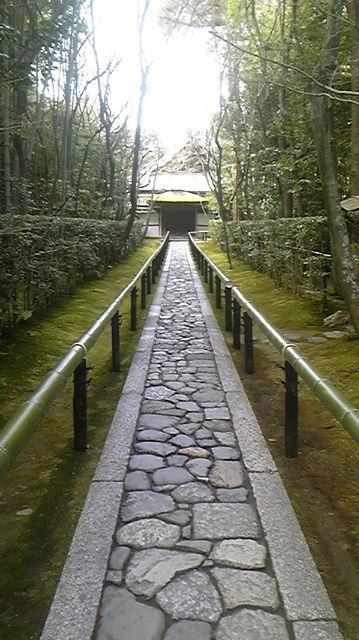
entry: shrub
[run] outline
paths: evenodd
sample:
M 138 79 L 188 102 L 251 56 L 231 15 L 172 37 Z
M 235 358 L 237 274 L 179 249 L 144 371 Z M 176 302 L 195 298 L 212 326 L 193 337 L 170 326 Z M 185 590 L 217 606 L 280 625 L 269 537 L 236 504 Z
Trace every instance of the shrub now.
M 142 241 L 142 223 L 135 224 L 128 242 L 124 242 L 123 237 L 125 223 L 117 221 L 39 216 L 4 216 L 0 218 L 0 334 L 21 320 L 26 319 L 61 295 L 68 294 L 79 284 L 88 279 L 100 276 L 106 268 L 117 262 L 130 249 L 139 246 Z

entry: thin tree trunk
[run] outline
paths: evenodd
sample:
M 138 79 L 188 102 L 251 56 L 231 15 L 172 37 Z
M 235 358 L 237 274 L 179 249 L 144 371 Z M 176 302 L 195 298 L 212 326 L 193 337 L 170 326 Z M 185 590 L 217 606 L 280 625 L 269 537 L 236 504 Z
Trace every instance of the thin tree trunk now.
M 3 170 L 4 192 L 4 213 L 9 214 L 11 210 L 11 183 L 10 160 L 10 154 L 9 111 L 10 94 L 9 89 L 9 85 L 6 78 L 2 86 L 2 111 L 3 133 Z M 3 58 L 3 66 L 7 65 L 6 64 L 8 49 L 7 45 L 4 41 L 2 48 Z
M 351 36 L 352 40 L 351 53 L 351 90 L 359 93 L 359 0 L 346 0 L 346 6 L 348 15 L 351 25 Z M 351 161 L 350 184 L 352 195 L 359 195 L 359 106 L 353 101 L 351 107 Z
M 317 154 L 317 159 L 321 180 L 331 242 L 333 267 L 350 314 L 356 331 L 359 335 L 359 285 L 356 277 L 353 258 L 351 254 L 348 234 L 340 203 L 340 195 L 338 186 L 336 156 L 331 115 L 329 105 L 326 97 L 319 93 L 317 85 L 313 81 L 311 102 L 312 110 L 313 132 Z M 327 33 L 321 60 L 315 70 L 314 75 L 317 80 L 326 84 L 330 84 L 336 68 L 338 48 L 340 40 L 341 15 L 343 10 L 344 0 L 330 0 L 327 21 Z

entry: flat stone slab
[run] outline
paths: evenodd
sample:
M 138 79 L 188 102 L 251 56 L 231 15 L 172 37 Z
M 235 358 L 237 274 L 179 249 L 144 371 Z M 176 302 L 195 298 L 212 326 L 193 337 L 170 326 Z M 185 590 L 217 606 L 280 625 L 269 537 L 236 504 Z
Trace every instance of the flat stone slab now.
M 215 458 L 221 460 L 238 460 L 240 457 L 239 451 L 232 447 L 224 446 L 216 446 L 212 447 L 212 453 Z
M 163 400 L 175 394 L 174 390 L 162 385 L 155 385 L 157 386 L 148 387 L 145 391 L 145 398 L 149 400 Z
M 164 442 L 170 438 L 170 434 L 162 431 L 151 429 L 138 431 L 136 437 L 138 442 L 145 441 L 153 441 Z
M 166 401 L 146 400 L 142 402 L 142 409 L 143 413 L 160 413 L 164 410 L 167 410 L 172 408 L 173 407 L 172 403 Z
M 139 419 L 139 426 L 141 427 L 153 429 L 159 429 L 161 430 L 167 427 L 173 427 L 179 422 L 180 418 L 175 416 L 171 416 L 155 414 L 142 414 Z
M 171 466 L 164 469 L 160 469 L 154 473 L 152 477 L 153 481 L 156 485 L 166 485 L 168 484 L 177 485 L 193 481 L 193 475 L 191 474 L 184 468 L 175 466 Z
M 303 621 L 301 622 L 295 622 L 293 625 L 295 640 L 343 640 L 343 637 L 339 630 L 338 625 L 333 621 Z
M 138 454 L 131 456 L 129 463 L 129 470 L 138 470 L 150 472 L 161 468 L 165 466 L 164 460 L 160 456 L 149 454 Z
M 212 491 L 210 487 L 205 484 L 198 482 L 190 482 L 190 483 L 177 487 L 171 494 L 174 499 L 178 502 L 189 503 L 205 502 L 209 502 L 214 500 L 214 496 Z
M 243 538 L 259 538 L 260 530 L 257 516 L 252 506 L 243 504 L 233 503 L 235 504 L 196 504 L 193 508 L 194 539 L 230 539 L 238 537 Z
M 223 488 L 236 488 L 242 486 L 244 483 L 243 467 L 239 461 L 221 460 L 215 461 L 215 463 L 209 475 L 210 481 L 213 486 Z
M 213 431 L 213 435 L 220 444 L 226 446 L 236 446 L 237 444 L 235 436 L 232 433 L 228 432 Z
M 251 539 L 229 539 L 215 544 L 211 553 L 210 558 L 216 562 L 224 565 L 244 569 L 261 569 L 265 567 L 267 552 L 265 546 Z
M 279 616 L 260 610 L 255 610 L 243 609 L 242 611 L 232 614 L 221 619 L 216 634 L 216 640 L 290 640 L 289 635 L 284 620 Z M 309 638 L 306 640 L 314 640 L 314 638 Z
M 128 559 L 130 554 L 130 549 L 126 547 L 117 547 L 112 553 L 110 559 L 110 564 L 109 562 L 110 569 L 117 570 L 117 571 L 122 570 Z
M 228 420 L 228 422 L 231 418 L 229 411 L 227 407 L 217 407 L 219 408 L 213 407 L 215 408 L 205 408 L 204 413 L 205 411 L 205 419 L 208 420 Z
M 125 522 L 133 520 L 136 518 L 142 518 L 168 512 L 175 510 L 175 503 L 170 496 L 151 491 L 132 491 L 126 498 L 121 510 L 121 519 Z
M 171 438 L 171 443 L 177 446 L 182 448 L 185 447 L 190 447 L 195 445 L 195 441 L 190 436 L 182 434 L 179 434 Z
M 191 619 L 208 622 L 216 622 L 222 613 L 222 609 L 217 591 L 206 574 L 200 571 L 190 571 L 176 578 L 156 595 L 156 601 L 163 610 L 174 619 Z
M 211 461 L 207 459 L 201 458 L 189 460 L 186 464 L 186 467 L 193 475 L 202 477 L 207 476 L 209 469 L 211 466 Z
M 118 544 L 123 545 L 128 545 L 133 547 L 142 549 L 154 547 L 170 548 L 174 546 L 180 537 L 181 531 L 180 527 L 173 524 L 168 524 L 157 519 L 148 518 L 139 520 L 123 526 L 118 531 L 116 536 Z
M 191 518 L 191 513 L 183 509 L 179 509 L 175 511 L 168 514 L 163 514 L 159 517 L 163 520 L 170 523 L 177 524 L 181 526 L 187 525 Z
M 204 622 L 187 621 L 183 621 L 172 624 L 164 636 L 164 640 L 210 640 L 211 634 L 211 628 L 209 624 Z
M 125 478 L 125 488 L 127 491 L 131 491 L 146 490 L 151 488 L 150 480 L 147 474 L 143 471 L 136 470 L 138 471 L 128 472 Z
M 155 608 L 136 601 L 134 596 L 125 589 L 110 586 L 105 588 L 103 598 L 98 631 L 96 636 L 96 640 L 145 640 L 162 640 L 163 635 L 165 628 L 165 620 L 162 612 Z
M 207 554 L 209 553 L 212 547 L 212 542 L 205 540 L 182 540 L 176 544 L 176 548 L 180 548 L 202 553 Z
M 200 447 L 185 447 L 187 448 L 180 449 L 177 453 L 193 458 L 199 457 L 197 458 L 210 458 L 210 454 L 207 450 Z
M 136 445 L 136 451 L 140 453 L 153 454 L 165 457 L 172 454 L 176 451 L 176 447 L 168 443 L 162 442 L 141 442 Z
M 248 495 L 248 491 L 243 487 L 231 489 L 220 488 L 216 490 L 216 494 L 217 498 L 220 502 L 246 502 Z
M 203 555 L 196 553 L 157 549 L 150 549 L 135 553 L 129 563 L 126 575 L 126 585 L 134 594 L 148 597 L 152 597 L 174 577 L 178 572 L 197 567 L 203 562 Z
M 217 583 L 223 598 L 224 604 L 226 609 L 233 609 L 242 606 L 250 606 L 264 608 L 275 611 L 279 606 L 279 600 L 275 580 L 263 572 L 257 571 L 243 571 L 239 569 L 217 567 L 211 571 Z
M 207 389 L 209 390 L 204 390 L 194 393 L 192 397 L 195 401 L 199 403 L 216 402 L 222 402 L 224 399 L 224 395 L 223 391 L 212 389 Z

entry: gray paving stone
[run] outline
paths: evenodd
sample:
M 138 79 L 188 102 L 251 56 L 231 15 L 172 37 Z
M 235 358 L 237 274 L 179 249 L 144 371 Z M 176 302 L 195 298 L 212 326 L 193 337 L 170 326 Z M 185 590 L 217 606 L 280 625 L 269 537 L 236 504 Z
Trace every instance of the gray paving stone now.
M 211 572 L 216 581 L 223 598 L 224 604 L 226 609 L 233 609 L 242 606 L 250 606 L 264 608 L 274 611 L 279 608 L 279 600 L 275 580 L 263 572 L 257 571 L 244 571 L 239 569 L 216 567 Z
M 190 503 L 205 502 L 210 502 L 214 500 L 214 496 L 212 491 L 210 487 L 205 484 L 198 482 L 191 482 L 187 484 L 178 487 L 172 491 L 172 497 L 178 502 Z
M 183 510 L 185 509 L 180 509 L 178 510 L 168 514 L 163 514 L 160 516 L 162 520 L 183 526 L 187 525 L 191 518 L 191 513 L 188 511 Z
M 201 428 L 199 428 L 196 432 L 196 438 L 204 439 L 212 437 L 212 432 L 209 430 L 203 427 Z
M 211 634 L 211 626 L 207 623 L 203 622 L 189 621 L 181 621 L 183 622 L 178 622 L 171 625 L 165 635 L 164 640 L 210 640 Z
M 213 431 L 213 435 L 220 444 L 226 446 L 237 446 L 237 442 L 235 437 L 233 433 L 227 432 Z
M 197 551 L 205 554 L 209 553 L 212 547 L 212 542 L 205 540 L 181 540 L 176 544 L 176 548 L 185 549 L 193 551 Z
M 172 579 L 178 572 L 197 567 L 203 562 L 203 555 L 196 553 L 190 553 L 172 550 L 152 549 L 148 549 L 134 554 L 131 559 L 128 566 L 125 579 L 126 585 L 134 594 L 148 597 L 152 597 Z
M 303 621 L 301 622 L 295 622 L 293 625 L 295 640 L 343 640 L 343 637 L 339 630 L 338 625 L 333 621 Z
M 172 427 L 167 427 L 163 429 L 164 432 L 170 435 L 177 435 L 179 433 L 178 428 Z
M 206 420 L 203 422 L 203 426 L 208 429 L 212 431 L 219 432 L 229 432 L 230 428 L 230 422 L 228 421 L 213 419 L 215 420 Z
M 261 569 L 265 567 L 267 552 L 265 546 L 251 539 L 228 539 L 215 544 L 211 553 L 210 558 L 217 563 L 233 567 L 244 569 Z
M 143 471 L 135 471 L 127 473 L 125 480 L 125 488 L 127 491 L 131 491 L 146 490 L 151 488 L 150 480 L 147 474 Z
M 234 613 L 221 619 L 216 634 L 216 640 L 290 640 L 286 625 L 283 619 L 278 615 L 273 614 L 260 610 L 254 610 L 244 609 L 239 612 Z
M 232 447 L 224 446 L 216 446 L 212 448 L 212 452 L 214 456 L 216 459 L 225 460 L 238 460 L 240 457 L 239 451 Z
M 226 488 L 237 488 L 244 484 L 244 478 L 242 464 L 238 461 L 227 461 L 217 460 L 215 463 L 209 475 L 210 481 L 215 487 Z
M 216 489 L 216 493 L 217 499 L 221 502 L 245 502 L 248 497 L 248 491 L 243 487 L 238 488 L 230 489 L 223 488 Z
M 216 408 L 206 408 L 204 412 L 205 414 L 205 419 L 208 420 L 230 420 L 230 415 L 229 411 L 227 407 L 220 407 Z
M 196 432 L 198 428 L 198 423 L 183 423 L 178 425 L 178 430 L 182 433 L 186 435 L 190 436 Z
M 124 546 L 115 548 L 110 557 L 109 567 L 113 570 L 122 570 L 128 559 L 130 554 L 130 549 Z
M 148 454 L 136 454 L 130 457 L 129 464 L 129 470 L 138 470 L 150 472 L 161 468 L 165 466 L 165 463 L 162 457 L 156 455 Z
M 145 391 L 145 398 L 149 400 L 153 399 L 154 400 L 161 400 L 166 399 L 172 396 L 175 392 L 171 389 L 166 386 L 162 385 L 152 386 L 148 387 Z
M 182 455 L 185 455 L 192 458 L 209 458 L 210 454 L 207 450 L 200 447 L 188 447 L 181 449 L 177 452 Z
M 118 586 L 122 585 L 123 576 L 123 572 L 120 570 L 111 570 L 109 571 L 108 571 L 105 578 L 105 582 L 108 583 L 114 584 Z
M 172 408 L 172 404 L 170 402 L 166 401 L 148 400 L 144 400 L 142 403 L 141 409 L 143 413 L 161 413 L 163 409 L 164 410 L 170 409 Z
M 211 465 L 211 461 L 207 459 L 203 458 L 197 458 L 189 460 L 186 464 L 186 468 L 195 476 L 203 477 L 208 475 L 208 472 Z
M 188 412 L 186 416 L 188 420 L 192 421 L 190 422 L 195 422 L 199 423 L 203 421 L 203 412 Z
M 118 530 L 116 535 L 117 543 L 121 545 L 128 545 L 132 547 L 143 549 L 154 547 L 170 548 L 174 546 L 180 537 L 181 531 L 180 527 L 173 524 L 168 524 L 156 519 L 149 518 L 139 520 L 123 526 Z
M 167 427 L 173 427 L 179 422 L 180 418 L 175 416 L 171 416 L 152 414 L 142 414 L 139 419 L 139 426 L 141 427 L 153 429 L 158 429 L 162 430 Z
M 182 533 L 182 537 L 186 539 L 192 538 L 191 537 L 191 527 L 192 526 L 188 525 L 184 527 L 183 526 Z
M 139 430 L 136 436 L 137 441 L 153 441 L 164 442 L 170 438 L 170 434 L 163 431 L 150 429 Z
M 125 500 L 121 510 L 121 517 L 122 521 L 127 522 L 137 518 L 143 518 L 175 510 L 175 503 L 171 497 L 167 495 L 163 495 L 152 491 L 134 491 L 129 493 Z
M 190 436 L 186 435 L 179 434 L 172 438 L 171 439 L 171 443 L 182 448 L 184 447 L 193 446 L 195 445 L 195 441 Z
M 238 537 L 243 538 L 258 538 L 260 531 L 257 516 L 252 506 L 248 505 L 235 503 L 236 504 L 194 504 L 193 509 L 194 539 L 229 539 Z
M 192 396 L 195 401 L 199 403 L 216 402 L 220 402 L 224 400 L 224 395 L 223 391 L 212 389 L 207 390 L 199 391 Z
M 203 447 L 207 448 L 211 448 L 217 445 L 217 442 L 213 439 L 215 438 L 210 438 L 206 439 L 198 439 L 198 444 Z
M 157 485 L 165 485 L 167 484 L 178 485 L 193 481 L 193 476 L 184 468 L 175 466 L 171 466 L 164 469 L 160 469 L 154 472 L 152 476 L 153 482 Z
M 137 444 L 135 448 L 137 452 L 142 453 L 146 453 L 158 455 L 164 457 L 174 453 L 177 448 L 169 443 L 159 442 L 141 442 Z
M 183 455 L 174 454 L 169 456 L 167 460 L 169 465 L 172 466 L 177 466 L 181 467 L 185 464 L 188 459 L 188 457 Z
M 121 589 L 114 586 L 105 587 L 103 601 L 100 613 L 100 618 L 98 631 L 96 636 L 96 640 L 145 640 L 162 640 L 164 629 L 165 631 L 165 620 L 162 612 L 155 608 L 136 601 L 135 597 L 125 589 Z
M 210 581 L 208 576 L 204 573 L 200 571 L 190 571 L 176 578 L 156 595 L 156 600 L 159 605 L 164 611 L 175 619 L 191 619 L 208 622 L 216 622 L 222 613 L 222 609 L 217 591 Z

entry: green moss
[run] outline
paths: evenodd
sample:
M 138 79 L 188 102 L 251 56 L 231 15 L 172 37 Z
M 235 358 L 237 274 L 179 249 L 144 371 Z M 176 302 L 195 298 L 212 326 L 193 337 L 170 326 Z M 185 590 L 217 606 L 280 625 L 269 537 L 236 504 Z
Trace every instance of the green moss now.
M 109 329 L 89 353 L 89 364 L 95 368 L 89 373 L 92 380 L 89 389 L 89 450 L 83 455 L 72 450 L 72 383 L 68 384 L 2 483 L 0 496 L 1 508 L 0 524 L 1 528 L 0 551 L 2 562 L 0 577 L 1 640 L 31 640 L 39 637 L 90 481 L 92 476 L 126 376 L 145 316 L 144 312 L 140 313 L 139 332 L 131 332 L 129 328 L 129 303 L 123 306 L 124 321 L 121 330 L 122 354 L 122 369 L 119 376 L 111 372 Z M 3 389 L 1 411 L 2 424 L 37 385 L 43 376 L 132 278 L 158 245 L 158 241 L 146 241 L 143 247 L 135 252 L 100 279 L 80 287 L 73 296 L 59 301 L 40 318 L 17 328 L 11 339 L 1 345 L 0 371 Z
M 226 333 L 225 338 L 260 425 L 273 455 L 312 552 L 336 610 L 345 640 L 356 640 L 359 626 L 359 559 L 357 514 L 359 510 L 358 446 L 301 382 L 299 389 L 300 393 L 299 431 L 300 453 L 296 459 L 288 460 L 284 457 L 283 409 L 284 401 L 280 354 L 268 344 L 261 342 L 260 333 L 255 330 L 256 341 L 254 350 L 255 374 L 250 376 L 243 371 L 243 353 L 233 350 L 231 335 Z M 308 298 L 298 298 L 285 289 L 278 288 L 270 278 L 251 269 L 247 265 L 234 261 L 233 269 L 229 270 L 224 253 L 209 242 L 201 246 L 249 300 L 281 331 L 290 330 L 300 333 L 298 347 L 355 405 L 359 407 L 359 341 L 347 337 L 315 344 L 307 341 L 308 337 L 325 332 L 320 304 Z M 214 311 L 223 329 L 223 312 Z

